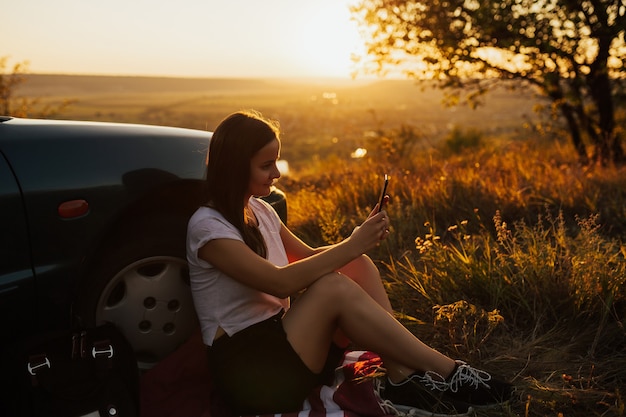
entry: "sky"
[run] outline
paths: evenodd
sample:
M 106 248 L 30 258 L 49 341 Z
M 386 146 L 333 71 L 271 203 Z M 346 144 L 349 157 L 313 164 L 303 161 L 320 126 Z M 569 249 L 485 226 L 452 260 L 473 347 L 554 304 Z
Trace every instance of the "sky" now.
M 207 77 L 274 77 L 278 78 L 323 77 L 349 78 L 352 67 L 350 58 L 352 53 L 361 54 L 362 48 L 355 22 L 351 21 L 348 6 L 353 0 L 55 0 L 0 0 L 3 17 L 0 27 L 0 58 L 8 57 L 8 65 L 28 60 L 30 73 Z

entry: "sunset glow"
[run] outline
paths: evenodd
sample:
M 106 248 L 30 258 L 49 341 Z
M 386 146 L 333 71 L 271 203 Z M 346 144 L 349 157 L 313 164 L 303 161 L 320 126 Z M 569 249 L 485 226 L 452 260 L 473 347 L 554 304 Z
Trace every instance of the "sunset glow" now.
M 313 2 L 282 0 L 255 1 L 251 0 L 237 0 L 220 2 L 201 0 L 183 0 L 176 2 L 141 0 L 134 1 L 116 0 L 97 2 L 78 0 L 58 0 L 54 2 L 35 0 L 23 0 L 4 4 L 3 12 L 7 17 L 0 28 L 0 36 L 7 40 L 0 49 L 0 57 L 8 56 L 12 62 L 29 61 L 31 73 L 46 73 L 189 76 L 198 77 L 349 77 L 351 70 L 351 54 L 358 52 L 359 41 L 356 23 L 351 21 L 348 7 L 355 0 L 321 0 Z

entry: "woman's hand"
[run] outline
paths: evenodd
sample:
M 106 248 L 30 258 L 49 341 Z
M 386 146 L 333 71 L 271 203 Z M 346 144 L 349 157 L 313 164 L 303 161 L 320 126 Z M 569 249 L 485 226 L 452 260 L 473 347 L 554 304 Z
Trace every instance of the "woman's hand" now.
M 354 230 L 350 237 L 350 240 L 354 240 L 360 247 L 363 253 L 379 245 L 380 241 L 386 238 L 389 234 L 390 221 L 385 210 L 378 212 L 378 205 L 372 211 L 364 222 Z

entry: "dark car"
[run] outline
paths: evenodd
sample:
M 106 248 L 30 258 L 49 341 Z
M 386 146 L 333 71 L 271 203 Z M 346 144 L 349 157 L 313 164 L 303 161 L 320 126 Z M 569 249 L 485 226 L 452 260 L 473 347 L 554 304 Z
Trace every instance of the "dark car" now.
M 202 190 L 205 173 L 210 132 L 178 128 L 109 123 L 37 120 L 2 117 L 0 123 L 0 309 L 2 324 L 2 344 L 17 335 L 43 329 L 70 327 L 77 322 L 86 327 L 110 321 L 119 326 L 134 348 L 141 364 L 148 366 L 167 355 L 188 338 L 198 324 L 190 295 L 185 255 L 186 221 L 202 201 Z M 276 189 L 268 198 L 285 222 L 287 208 L 284 194 Z

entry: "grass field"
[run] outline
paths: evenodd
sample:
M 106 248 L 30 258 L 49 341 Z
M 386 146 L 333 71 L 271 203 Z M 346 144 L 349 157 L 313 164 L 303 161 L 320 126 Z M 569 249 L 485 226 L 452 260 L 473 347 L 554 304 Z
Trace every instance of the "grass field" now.
M 486 416 L 621 416 L 625 415 L 626 359 L 626 245 L 626 170 L 622 167 L 580 167 L 566 137 L 557 130 L 524 129 L 534 116 L 531 110 L 537 102 L 529 92 L 496 91 L 479 110 L 441 108 L 441 94 L 404 81 L 346 83 L 263 80 L 203 80 L 118 77 L 30 76 L 19 93 L 53 105 L 69 98 L 77 100 L 56 117 L 172 125 L 211 130 L 227 113 L 251 107 L 279 120 L 284 131 L 283 154 L 292 170 L 278 183 L 289 195 L 289 225 L 311 245 L 338 242 L 363 220 L 376 200 L 382 172 L 391 174 L 389 215 L 393 223 L 392 236 L 370 255 L 379 264 L 399 319 L 421 338 L 443 352 L 500 374 L 517 384 L 516 401 L 502 409 L 480 412 Z M 368 150 L 358 158 L 350 158 L 357 147 Z
M 530 92 L 512 94 L 506 91 L 495 92 L 483 107 L 471 112 L 467 107 L 445 108 L 441 104 L 443 96 L 439 91 L 418 86 L 409 81 L 389 81 L 369 82 L 365 81 L 301 80 L 283 81 L 275 80 L 191 79 L 169 78 L 42 75 L 29 75 L 17 93 L 24 96 L 40 98 L 41 106 L 48 104 L 54 106 L 67 99 L 74 101 L 57 117 L 84 120 L 114 121 L 178 126 L 211 130 L 229 113 L 241 109 L 254 108 L 280 121 L 284 139 L 283 156 L 296 168 L 319 158 L 324 159 L 330 154 L 345 158 L 355 149 L 367 145 L 372 132 L 408 126 L 415 130 L 427 144 L 440 139 L 455 126 L 473 127 L 492 134 L 515 134 L 529 117 L 533 116 L 532 107 L 536 102 Z

